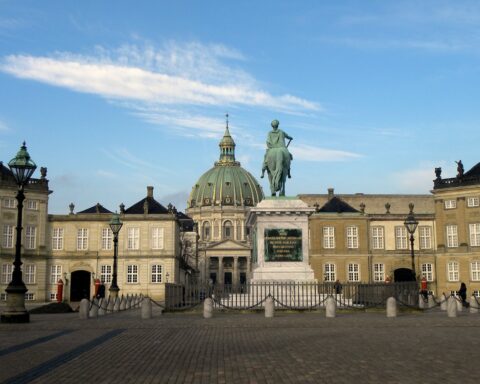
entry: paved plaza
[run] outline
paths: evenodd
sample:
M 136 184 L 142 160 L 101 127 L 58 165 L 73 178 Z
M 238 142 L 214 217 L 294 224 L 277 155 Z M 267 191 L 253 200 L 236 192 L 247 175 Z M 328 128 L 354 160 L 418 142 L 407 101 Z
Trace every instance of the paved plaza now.
M 458 318 L 449 318 L 437 309 L 427 313 L 411 312 L 388 319 L 383 312 L 339 312 L 336 318 L 326 319 L 323 312 L 277 312 L 274 318 L 266 319 L 262 313 L 216 313 L 213 319 L 203 319 L 201 312 L 160 314 L 155 308 L 153 319 L 141 320 L 139 310 L 118 313 L 96 319 L 80 320 L 78 314 L 32 315 L 30 323 L 21 325 L 0 324 L 0 382 L 9 383 L 293 383 L 478 383 L 480 379 L 480 314 L 460 313 Z

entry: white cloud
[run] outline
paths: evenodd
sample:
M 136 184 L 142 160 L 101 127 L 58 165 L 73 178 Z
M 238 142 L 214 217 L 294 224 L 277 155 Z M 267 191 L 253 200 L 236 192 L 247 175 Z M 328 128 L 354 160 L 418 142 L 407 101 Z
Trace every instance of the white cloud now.
M 10 129 L 4 122 L 0 120 L 0 132 L 6 132 L 10 131 Z
M 350 152 L 344 151 L 321 148 L 303 144 L 297 144 L 290 149 L 295 160 L 312 161 L 324 162 L 333 161 L 341 161 L 350 160 L 362 157 L 362 155 Z

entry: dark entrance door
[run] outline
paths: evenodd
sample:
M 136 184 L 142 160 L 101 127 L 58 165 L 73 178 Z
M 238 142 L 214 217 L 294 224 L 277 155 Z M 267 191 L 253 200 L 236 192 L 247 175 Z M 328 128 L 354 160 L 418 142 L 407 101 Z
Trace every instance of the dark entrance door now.
M 85 298 L 90 298 L 90 287 L 91 273 L 87 271 L 81 270 L 79 271 L 72 272 L 71 277 L 71 286 L 70 301 L 79 301 Z
M 242 285 L 246 284 L 246 273 L 244 272 L 240 272 L 240 284 Z
M 226 284 L 231 285 L 232 283 L 232 272 L 225 272 L 224 275 L 224 284 Z
M 411 269 L 403 268 L 399 268 L 394 271 L 394 281 L 397 282 L 414 281 L 414 277 Z
M 216 276 L 217 276 L 215 272 L 211 272 L 213 273 L 210 273 L 210 279 L 212 284 L 216 284 L 216 279 L 217 281 Z

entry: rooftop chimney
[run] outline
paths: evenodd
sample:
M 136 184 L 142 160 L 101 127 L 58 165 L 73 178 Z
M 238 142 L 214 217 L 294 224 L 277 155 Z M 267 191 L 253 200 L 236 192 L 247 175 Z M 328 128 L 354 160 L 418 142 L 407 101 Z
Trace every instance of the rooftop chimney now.
M 328 200 L 331 200 L 334 196 L 334 188 L 328 188 Z
M 154 187 L 152 186 L 147 186 L 147 197 L 152 198 L 153 198 L 153 191 Z

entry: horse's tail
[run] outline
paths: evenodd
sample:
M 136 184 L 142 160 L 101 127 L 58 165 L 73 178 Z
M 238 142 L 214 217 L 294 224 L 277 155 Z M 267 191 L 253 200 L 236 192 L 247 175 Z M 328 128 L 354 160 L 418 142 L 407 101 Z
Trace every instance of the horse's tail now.
M 276 160 L 275 158 L 276 166 L 274 171 L 272 174 L 272 180 L 273 186 L 275 191 L 279 191 L 281 188 L 282 179 L 283 165 L 283 155 L 282 151 L 278 150 L 276 152 Z

